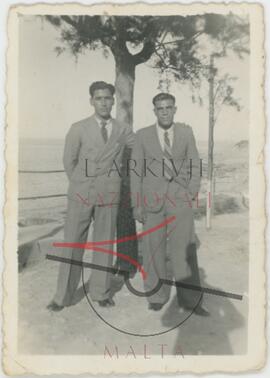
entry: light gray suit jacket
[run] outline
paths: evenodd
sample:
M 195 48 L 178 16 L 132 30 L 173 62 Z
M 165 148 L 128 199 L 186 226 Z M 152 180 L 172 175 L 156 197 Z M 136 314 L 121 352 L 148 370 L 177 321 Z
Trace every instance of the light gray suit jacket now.
M 172 198 L 182 197 L 184 199 L 185 192 L 190 200 L 196 196 L 200 186 L 200 160 L 196 145 L 194 136 L 191 127 L 182 123 L 175 123 L 174 134 L 174 138 L 172 148 L 172 157 L 175 167 L 173 178 L 172 182 L 169 183 L 164 174 L 163 168 L 164 160 L 164 155 L 159 140 L 155 124 L 137 131 L 132 155 L 132 159 L 136 162 L 136 166 L 133 172 L 131 170 L 132 202 L 134 207 L 138 205 L 137 198 L 139 195 L 147 211 L 154 212 L 159 211 L 164 202 L 164 195 L 166 194 Z M 192 169 L 190 178 L 190 165 L 192 162 Z
M 132 147 L 134 140 L 134 135 L 131 128 L 112 119 L 112 131 L 108 142 L 105 144 L 102 137 L 100 127 L 93 115 L 72 125 L 66 137 L 63 160 L 65 170 L 69 180 L 69 186 L 68 195 L 69 199 L 80 201 L 82 197 L 91 204 L 104 204 L 118 203 L 121 178 L 116 168 L 120 168 L 123 150 L 125 146 Z

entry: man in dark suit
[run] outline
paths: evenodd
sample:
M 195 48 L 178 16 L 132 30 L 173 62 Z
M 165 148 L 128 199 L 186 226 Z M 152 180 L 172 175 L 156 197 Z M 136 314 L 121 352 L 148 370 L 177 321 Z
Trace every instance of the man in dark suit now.
M 111 118 L 111 111 L 114 104 L 114 87 L 110 84 L 103 82 L 95 82 L 90 87 L 90 102 L 96 111 L 93 115 L 72 125 L 66 137 L 63 162 L 65 170 L 69 180 L 68 199 L 68 206 L 64 232 L 65 243 L 86 243 L 91 220 L 94 220 L 93 241 L 111 240 L 115 238 L 116 219 L 119 199 L 121 177 L 115 167 L 121 166 L 122 154 L 125 146 L 132 147 L 134 138 L 132 130 L 126 125 L 122 124 Z M 53 311 L 59 311 L 72 303 L 73 297 L 80 280 L 82 266 L 73 264 L 61 263 L 59 271 L 56 293 L 48 308 Z M 111 283 L 111 274 L 106 271 L 92 270 L 89 290 L 92 300 L 97 301 L 101 307 L 109 307 L 115 305 L 110 293 Z M 93 264 L 110 268 L 113 261 L 113 255 L 93 251 Z M 83 255 L 83 249 L 69 248 L 63 248 L 62 255 L 67 258 L 81 262 Z M 106 245 L 107 249 L 112 249 L 112 245 Z
M 173 122 L 176 109 L 174 96 L 167 93 L 161 93 L 153 98 L 154 110 L 157 121 L 154 125 L 139 130 L 136 135 L 132 156 L 134 168 L 131 172 L 131 184 L 135 219 L 144 224 L 144 230 L 148 230 L 162 223 L 167 218 L 175 216 L 175 221 L 143 237 L 143 263 L 147 276 L 144 283 L 146 292 L 153 290 L 153 294 L 147 297 L 149 302 L 149 309 L 159 311 L 168 300 L 169 290 L 164 283 L 159 290 L 155 291 L 160 279 L 167 279 L 166 262 L 166 253 L 169 252 L 175 281 L 179 283 L 200 286 L 195 246 L 195 237 L 192 202 L 199 190 L 200 182 L 200 161 L 195 141 L 191 127 L 182 123 Z M 201 292 L 178 286 L 178 297 L 179 305 L 187 309 L 193 310 L 200 315 L 208 315 L 207 311 L 200 304 Z

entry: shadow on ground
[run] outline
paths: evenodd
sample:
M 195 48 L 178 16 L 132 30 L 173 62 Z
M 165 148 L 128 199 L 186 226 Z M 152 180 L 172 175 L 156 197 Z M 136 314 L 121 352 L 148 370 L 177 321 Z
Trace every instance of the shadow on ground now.
M 234 304 L 234 300 L 221 296 L 210 294 L 204 294 L 202 302 L 210 313 L 210 317 L 205 317 L 199 316 L 193 313 L 179 328 L 174 348 L 174 353 L 178 353 L 180 349 L 184 355 L 192 355 L 196 354 L 209 355 L 227 355 L 234 354 L 230 339 L 230 333 L 236 329 L 244 327 L 245 320 Z M 179 318 L 179 309 L 176 295 L 172 300 L 167 310 L 163 315 L 161 320 L 163 325 L 167 327 L 173 326 Z M 222 290 L 217 288 L 212 287 L 206 282 L 205 277 L 204 270 L 200 268 L 201 286 L 205 288 Z M 245 338 L 243 338 L 243 345 L 247 344 Z M 183 318 L 187 318 L 187 314 L 182 314 Z M 190 322 L 192 322 L 192 333 L 191 331 Z M 237 299 L 235 302 L 239 302 Z

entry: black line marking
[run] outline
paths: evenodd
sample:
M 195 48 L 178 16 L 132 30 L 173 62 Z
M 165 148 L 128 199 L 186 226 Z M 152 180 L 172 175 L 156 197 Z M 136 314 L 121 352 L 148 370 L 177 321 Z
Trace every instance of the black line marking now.
M 146 297 L 151 295 L 158 291 L 163 284 L 174 286 L 196 291 L 200 291 L 203 295 L 205 293 L 229 298 L 237 300 L 242 300 L 243 296 L 239 294 L 232 293 L 219 290 L 215 289 L 206 288 L 190 284 L 172 281 L 173 280 L 160 279 L 156 287 L 150 291 L 145 293 L 146 292 L 140 292 L 132 287 L 129 281 L 129 272 L 128 272 L 111 267 L 111 268 L 98 265 L 81 261 L 61 257 L 47 254 L 46 257 L 47 259 L 65 263 L 81 266 L 85 268 L 90 268 L 115 274 L 116 273 L 123 275 L 125 278 L 125 283 L 130 292 L 131 292 L 135 295 L 143 297 L 144 296 Z

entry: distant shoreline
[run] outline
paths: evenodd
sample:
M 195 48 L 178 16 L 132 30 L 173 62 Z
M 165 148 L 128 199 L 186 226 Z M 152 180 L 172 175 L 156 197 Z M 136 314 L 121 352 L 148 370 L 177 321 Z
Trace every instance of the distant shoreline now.
M 45 144 L 45 142 L 48 143 L 50 142 L 55 143 L 64 143 L 64 137 L 63 139 L 59 138 L 19 138 L 19 144 L 32 143 L 40 143 Z
M 64 139 L 60 138 L 19 138 L 19 144 L 27 144 L 31 143 L 36 144 L 47 144 L 51 143 L 56 144 L 63 144 L 65 139 L 65 137 L 62 138 Z M 215 145 L 229 145 L 233 146 L 244 141 L 249 141 L 245 139 L 241 140 L 219 140 L 215 141 Z M 197 145 L 203 145 L 208 144 L 208 140 L 196 140 Z

